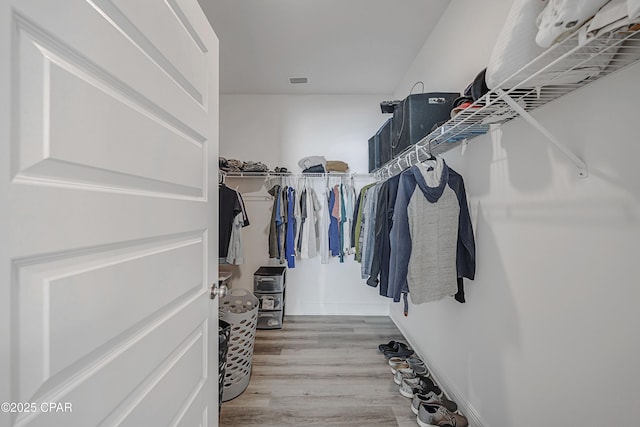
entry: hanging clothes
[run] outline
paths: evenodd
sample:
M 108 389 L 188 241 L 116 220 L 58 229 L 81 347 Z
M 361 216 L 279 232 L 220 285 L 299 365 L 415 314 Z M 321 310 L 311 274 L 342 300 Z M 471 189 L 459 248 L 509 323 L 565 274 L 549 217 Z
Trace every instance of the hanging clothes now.
M 241 196 L 234 190 L 221 183 L 219 186 L 219 250 L 218 254 L 219 258 L 226 258 L 228 254 L 228 250 L 235 219 L 238 214 L 242 214 Z
M 318 218 L 318 213 L 321 209 L 321 205 L 315 192 L 311 187 L 307 191 L 307 225 L 308 223 L 307 229 L 309 234 L 308 241 L 308 254 L 309 258 L 313 258 L 317 256 L 318 250 L 319 223 Z
M 305 254 L 303 256 L 303 246 L 307 246 L 303 241 L 306 236 L 308 238 L 305 228 L 305 224 L 307 217 L 307 190 L 305 186 L 300 195 L 298 203 L 299 204 L 300 214 L 299 227 L 298 236 L 296 242 L 297 253 L 300 257 L 304 259 L 308 258 L 308 251 L 306 247 L 304 250 Z
M 349 255 L 353 253 L 352 248 L 353 248 L 351 234 L 354 211 L 354 206 L 355 200 L 354 190 L 352 185 L 345 185 L 343 184 L 341 188 L 344 202 L 343 207 L 342 229 L 343 237 L 343 251 L 345 255 Z
M 357 197 L 354 204 L 354 211 L 352 219 L 351 234 L 351 246 L 353 249 L 354 254 L 356 254 L 355 258 L 357 262 L 357 256 L 356 229 L 359 224 L 358 221 L 361 197 L 361 193 L 357 193 Z
M 278 224 L 283 224 L 279 217 L 280 209 L 280 185 L 277 184 L 267 191 L 273 198 L 272 213 L 271 217 L 268 241 L 269 241 L 269 258 L 280 258 L 280 252 Z
M 278 205 L 279 213 L 279 218 L 280 224 L 278 237 L 279 251 L 280 256 L 279 257 L 280 263 L 287 263 L 285 248 L 287 229 L 289 220 L 288 219 L 288 208 L 287 201 L 288 187 L 284 186 L 280 188 L 279 198 L 280 200 Z
M 228 264 L 241 265 L 244 263 L 242 232 L 245 222 L 243 214 L 239 213 L 234 219 L 226 261 Z
M 242 227 L 246 227 L 250 225 L 250 224 L 247 212 L 245 206 L 244 201 L 241 195 L 237 190 L 237 187 L 235 191 L 236 193 L 241 210 L 242 217 L 241 220 L 241 225 Z
M 366 283 L 374 288 L 379 284 L 379 294 L 387 297 L 389 278 L 390 242 L 390 233 L 393 223 L 393 216 L 400 178 L 400 174 L 390 178 L 382 184 L 378 195 L 375 226 L 375 236 L 373 256 L 371 270 L 371 274 Z
M 293 199 L 293 213 L 294 223 L 293 227 L 294 231 L 294 257 L 299 256 L 299 239 L 302 228 L 301 227 L 301 211 L 300 192 L 294 188 Z
M 330 234 L 331 216 L 330 212 L 331 206 L 331 196 L 332 192 L 327 185 L 322 195 L 320 206 L 318 226 L 319 248 L 322 264 L 328 264 L 330 259 L 330 240 L 329 238 Z
M 340 246 L 340 252 L 339 259 L 342 264 L 344 261 L 345 250 L 344 252 L 345 244 L 345 232 L 346 214 L 345 203 L 344 190 L 344 186 L 342 183 L 338 188 L 338 192 L 340 200 L 339 209 L 339 216 L 338 220 L 339 224 Z
M 288 268 L 295 268 L 295 232 L 296 228 L 295 209 L 295 189 L 291 187 L 287 187 L 286 201 L 287 211 L 287 225 L 286 230 L 285 253 Z
M 339 256 L 341 251 L 340 250 L 339 216 L 339 196 L 336 198 L 336 188 L 334 187 L 329 193 L 329 198 L 328 203 L 330 223 L 328 233 L 329 248 L 331 256 Z
M 367 191 L 366 196 L 363 216 L 362 243 L 362 263 L 361 267 L 362 279 L 366 280 L 370 276 L 373 257 L 373 246 L 375 239 L 375 220 L 377 205 L 377 198 L 381 183 L 377 183 Z
M 300 240 L 300 258 L 305 259 L 314 258 L 317 254 L 317 239 L 318 227 L 316 213 L 320 208 L 319 203 L 313 189 L 309 188 L 305 188 L 301 197 L 302 217 Z
M 430 169 L 424 164 L 414 165 L 401 174 L 394 211 L 394 217 L 390 238 L 390 246 L 391 250 L 388 294 L 397 302 L 408 292 L 414 304 L 420 304 L 456 294 L 458 285 L 458 278 L 465 277 L 473 280 L 475 273 L 475 244 L 463 180 L 461 176 L 447 166 L 443 159 L 437 157 L 434 167 Z
M 361 262 L 362 260 L 362 248 L 363 236 L 362 231 L 364 227 L 363 216 L 364 218 L 364 211 L 365 207 L 366 195 L 369 189 L 377 184 L 373 183 L 365 186 L 361 189 L 359 197 L 358 208 L 358 212 L 356 217 L 355 232 L 354 240 L 356 253 L 355 257 L 356 261 Z

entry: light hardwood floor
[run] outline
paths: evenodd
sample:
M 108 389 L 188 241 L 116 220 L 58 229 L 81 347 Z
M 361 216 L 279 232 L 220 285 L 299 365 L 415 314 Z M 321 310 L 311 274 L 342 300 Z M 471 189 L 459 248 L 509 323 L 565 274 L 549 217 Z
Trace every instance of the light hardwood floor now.
M 286 316 L 281 330 L 257 330 L 252 364 L 253 370 L 249 385 L 245 392 L 233 400 L 223 403 L 221 411 L 220 426 L 225 427 L 348 426 L 413 427 L 417 425 L 410 407 L 410 400 L 400 395 L 386 360 L 376 347 L 392 339 L 405 341 L 389 317 L 357 316 Z

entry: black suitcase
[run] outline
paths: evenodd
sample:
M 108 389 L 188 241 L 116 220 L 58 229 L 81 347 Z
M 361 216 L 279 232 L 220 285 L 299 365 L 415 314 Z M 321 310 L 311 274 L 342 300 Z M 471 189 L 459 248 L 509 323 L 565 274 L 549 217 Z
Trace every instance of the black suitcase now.
M 368 141 L 369 147 L 369 173 L 374 172 L 391 159 L 391 129 L 392 125 L 391 123 L 392 119 L 390 117 L 383 125 Z
M 379 142 L 379 136 L 377 133 L 371 137 L 368 141 L 369 155 L 368 167 L 369 173 L 376 171 L 381 165 L 380 163 Z
M 392 159 L 392 148 L 391 144 L 392 132 L 392 118 L 389 118 L 384 124 L 378 132 L 379 136 L 379 144 L 380 162 L 380 166 L 382 166 L 386 163 Z
M 435 123 L 444 121 L 449 119 L 454 100 L 460 96 L 460 93 L 450 92 L 431 92 L 433 93 L 414 94 L 410 95 L 401 102 L 395 109 L 393 115 L 392 138 L 391 145 L 393 159 L 408 147 L 416 143 L 429 134 L 432 128 Z

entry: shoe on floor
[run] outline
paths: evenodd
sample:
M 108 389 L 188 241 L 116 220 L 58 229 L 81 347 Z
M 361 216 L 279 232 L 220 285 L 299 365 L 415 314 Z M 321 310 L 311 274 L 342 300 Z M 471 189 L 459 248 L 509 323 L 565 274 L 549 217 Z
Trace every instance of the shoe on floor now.
M 417 423 L 422 427 L 441 427 L 447 425 L 453 427 L 468 427 L 468 421 L 466 417 L 450 411 L 441 405 L 434 405 L 424 404 L 420 406 L 417 417 Z
M 406 344 L 400 342 L 399 341 L 397 350 L 388 350 L 383 352 L 383 353 L 387 359 L 389 359 L 393 357 L 406 357 L 410 356 L 414 354 L 414 351 L 407 346 Z
M 427 377 L 418 377 L 419 379 L 417 383 L 413 380 L 403 380 L 403 381 L 399 388 L 399 391 L 401 395 L 407 398 L 413 398 L 417 394 L 428 394 L 431 392 L 435 394 L 436 396 L 441 397 L 443 396 L 442 390 L 431 379 Z
M 425 364 L 419 359 L 418 358 L 419 363 L 415 361 L 408 359 L 407 361 L 412 370 L 418 375 L 425 376 L 429 376 L 429 372 Z
M 408 381 L 415 381 L 417 384 L 419 381 L 419 377 L 409 368 L 405 369 L 397 370 L 396 374 L 394 376 L 394 383 L 400 386 L 405 380 Z
M 397 350 L 398 346 L 397 348 L 399 342 L 394 340 L 390 340 L 387 344 L 380 344 L 378 347 L 380 352 L 383 353 L 386 351 L 391 350 Z
M 443 396 L 439 398 L 434 392 L 430 392 L 425 394 L 416 393 L 413 398 L 411 408 L 412 412 L 417 415 L 419 411 L 419 407 L 424 404 L 437 405 L 441 405 L 450 411 L 453 412 L 457 411 L 458 408 L 456 403 L 450 400 Z
M 408 363 L 406 361 L 404 362 L 395 363 L 391 364 L 390 362 L 391 367 L 391 371 L 394 376 L 398 371 L 409 370 L 413 371 Z

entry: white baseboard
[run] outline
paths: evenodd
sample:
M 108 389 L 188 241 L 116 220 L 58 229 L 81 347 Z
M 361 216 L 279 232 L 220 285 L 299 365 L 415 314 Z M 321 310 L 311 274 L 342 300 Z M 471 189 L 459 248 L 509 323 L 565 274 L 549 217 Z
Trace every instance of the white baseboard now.
M 388 303 L 378 304 L 361 304 L 363 305 L 353 304 L 323 303 L 314 304 L 310 303 L 294 304 L 288 302 L 285 308 L 285 315 L 342 315 L 365 316 L 389 316 L 389 307 Z
M 440 372 L 436 366 L 424 357 L 424 353 L 403 327 L 396 321 L 393 316 L 388 315 L 405 338 L 410 346 L 426 364 L 433 379 L 440 387 L 448 398 L 454 401 L 458 404 L 458 410 L 468 419 L 470 427 L 485 427 L 485 423 L 481 419 L 478 413 L 470 402 L 466 401 L 453 385 L 446 373 Z

